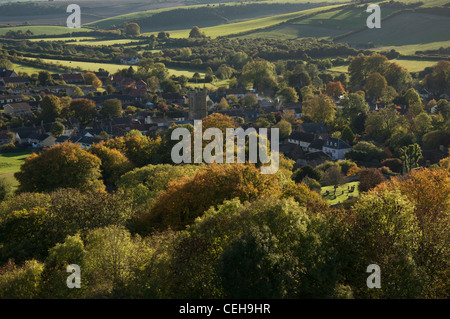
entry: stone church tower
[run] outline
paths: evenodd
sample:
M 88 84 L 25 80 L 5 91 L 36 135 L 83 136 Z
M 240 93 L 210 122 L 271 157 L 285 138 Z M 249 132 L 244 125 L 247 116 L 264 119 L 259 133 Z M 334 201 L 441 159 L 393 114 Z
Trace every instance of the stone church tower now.
M 188 93 L 189 115 L 189 119 L 192 120 L 201 120 L 206 117 L 207 117 L 207 89 L 205 88 L 203 89 L 195 89 L 195 91 L 191 91 Z

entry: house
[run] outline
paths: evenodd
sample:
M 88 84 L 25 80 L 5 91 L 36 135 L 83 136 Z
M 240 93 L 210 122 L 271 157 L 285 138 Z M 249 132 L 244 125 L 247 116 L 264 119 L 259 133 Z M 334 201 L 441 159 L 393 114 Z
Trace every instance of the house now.
M 23 101 L 21 96 L 19 95 L 3 95 L 5 96 L 0 95 L 0 105 L 6 104 L 9 103 L 18 103 Z
M 14 87 L 28 85 L 29 83 L 29 79 L 20 77 L 4 77 L 3 79 L 2 77 L 3 85 L 3 86 L 8 87 Z
M 315 140 L 309 145 L 308 150 L 308 152 L 318 152 L 323 150 L 323 147 L 325 143 L 325 140 L 320 138 Z
M 167 104 L 173 104 L 182 105 L 180 106 L 187 104 L 187 97 L 178 93 L 162 93 L 161 96 L 161 98 L 165 100 Z
M 237 97 L 238 98 L 242 98 L 246 96 L 247 92 L 245 89 L 241 88 L 236 88 L 232 89 L 228 89 L 225 94 L 226 98 L 229 98 L 230 95 L 233 95 Z
M 286 143 L 284 144 L 280 144 L 279 148 L 279 152 L 289 158 L 297 162 L 297 160 L 303 157 L 304 153 L 302 148 L 298 145 L 290 143 Z
M 73 73 L 69 74 L 62 74 L 60 78 L 68 84 L 82 84 L 84 83 L 84 79 L 82 75 L 79 73 Z
M 297 160 L 297 165 L 303 166 L 308 165 L 315 167 L 327 161 L 331 160 L 331 157 L 327 154 L 322 151 L 317 152 L 309 153 L 308 153 L 301 157 L 301 158 Z
M 123 57 L 125 58 L 121 58 L 120 61 L 121 64 L 132 65 L 138 64 L 140 61 L 139 57 Z
M 77 141 L 77 143 L 82 145 L 80 146 L 84 149 L 89 149 L 94 144 L 100 143 L 102 140 L 102 139 L 94 137 L 84 136 Z
M 15 103 L 7 104 L 3 107 L 4 109 L 4 113 L 5 113 L 11 116 L 20 116 L 22 117 L 32 115 L 31 108 L 31 107 L 28 103 L 22 102 L 20 103 Z
M 135 87 L 136 81 L 132 79 L 123 77 L 124 76 L 112 76 L 111 81 L 112 84 L 114 88 L 115 88 L 118 90 L 123 90 L 124 88 L 131 87 Z
M 99 72 L 94 72 L 94 73 L 99 79 L 103 81 L 104 80 L 108 79 L 112 76 L 111 75 L 108 71 L 97 71 Z
M 302 118 L 302 107 L 301 103 L 287 103 L 289 104 L 285 104 L 284 107 L 283 111 L 286 115 L 287 111 L 294 112 L 294 117 L 295 119 L 299 119 Z
M 6 68 L 0 68 L 0 78 L 18 77 L 18 74 L 13 70 L 9 70 Z
M 298 126 L 297 131 L 314 134 L 315 138 L 323 137 L 321 138 L 326 139 L 329 137 L 328 132 L 323 123 L 302 123 Z
M 291 133 L 291 134 L 288 138 L 288 143 L 299 145 L 305 151 L 307 151 L 310 145 L 315 139 L 315 138 L 314 134 L 296 131 L 295 131 Z
M 99 105 L 101 104 L 107 100 L 112 99 L 117 99 L 121 101 L 123 106 L 131 105 L 135 102 L 135 98 L 133 96 L 127 95 L 117 94 L 113 94 L 111 95 L 103 95 L 91 97 L 87 97 L 87 98 L 92 100 L 97 104 L 95 105 Z
M 29 136 L 27 140 L 27 144 L 29 144 L 34 148 L 50 147 L 54 145 L 55 145 L 56 138 L 53 136 L 49 134 L 40 134 L 34 133 Z
M 325 142 L 322 149 L 323 152 L 328 155 L 334 160 L 341 160 L 345 159 L 345 153 L 351 150 L 352 148 L 344 141 L 340 139 L 336 138 L 328 138 Z

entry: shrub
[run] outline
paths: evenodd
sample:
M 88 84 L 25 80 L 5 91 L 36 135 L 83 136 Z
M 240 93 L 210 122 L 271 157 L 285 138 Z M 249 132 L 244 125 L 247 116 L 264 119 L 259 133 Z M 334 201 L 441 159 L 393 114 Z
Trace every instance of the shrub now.
M 365 192 L 373 188 L 386 180 L 382 173 L 377 169 L 375 168 L 368 168 L 370 169 L 365 169 L 361 171 L 360 176 L 360 182 L 358 187 L 360 192 Z

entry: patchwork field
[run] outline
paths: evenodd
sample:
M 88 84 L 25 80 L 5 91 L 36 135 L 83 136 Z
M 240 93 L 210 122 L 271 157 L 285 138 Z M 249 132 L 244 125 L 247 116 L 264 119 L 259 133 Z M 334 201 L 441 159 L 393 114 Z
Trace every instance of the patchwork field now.
M 289 20 L 298 18 L 327 9 L 338 7 L 342 5 L 334 5 L 330 6 L 310 9 L 286 14 L 277 15 L 275 16 L 239 22 L 231 23 L 224 25 L 220 25 L 202 28 L 202 30 L 208 37 L 215 38 L 219 36 L 228 36 L 237 34 L 250 32 L 269 27 L 285 22 Z M 171 37 L 180 38 L 188 37 L 190 29 L 171 31 L 170 30 Z M 157 34 L 157 32 L 150 32 L 149 34 Z

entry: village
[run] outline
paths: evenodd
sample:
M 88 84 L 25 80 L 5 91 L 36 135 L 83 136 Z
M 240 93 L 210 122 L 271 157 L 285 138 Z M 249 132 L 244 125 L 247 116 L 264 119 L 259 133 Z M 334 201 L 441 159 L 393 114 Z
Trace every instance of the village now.
M 87 85 L 83 73 L 51 74 L 52 79 L 58 84 L 50 85 L 30 85 L 30 79 L 21 77 L 15 71 L 2 68 L 0 72 L 0 105 L 3 110 L 1 115 L 9 124 L 0 131 L 0 146 L 12 145 L 22 148 L 29 148 L 36 151 L 66 142 L 78 143 L 84 148 L 88 149 L 94 144 L 106 139 L 123 136 L 134 129 L 147 136 L 155 136 L 162 133 L 172 125 L 193 124 L 195 120 L 201 120 L 214 113 L 226 115 L 234 119 L 245 128 L 255 126 L 259 119 L 269 116 L 292 116 L 295 122 L 288 136 L 280 136 L 280 152 L 295 161 L 298 167 L 309 165 L 315 167 L 327 161 L 337 161 L 346 159 L 346 153 L 353 149 L 349 142 L 333 136 L 323 123 L 303 122 L 302 102 L 284 102 L 278 97 L 260 95 L 257 90 L 239 88 L 229 89 L 223 88 L 213 91 L 202 88 L 192 89 L 186 94 L 165 92 L 158 88 L 157 93 L 159 106 L 149 100 L 150 89 L 147 83 L 142 80 L 136 81 L 125 76 L 111 74 L 105 71 L 94 72 L 96 77 L 114 88 L 114 93 L 108 94 L 105 90 L 102 94 L 92 85 Z M 95 104 L 97 111 L 88 122 L 81 123 L 75 116 L 69 116 L 62 121 L 64 129 L 59 133 L 52 132 L 52 122 L 46 122 L 40 115 L 42 111 L 40 103 L 47 94 L 61 97 L 85 98 L 90 100 Z M 117 100 L 121 107 L 119 114 L 105 118 L 101 113 L 102 104 L 109 100 Z M 386 105 L 375 99 L 367 97 L 366 101 L 371 111 L 377 111 Z M 334 98 L 335 109 L 343 108 L 339 103 L 345 94 Z M 221 109 L 220 104 L 224 100 L 234 108 Z M 248 97 L 251 102 L 244 107 L 240 102 Z M 420 97 L 432 99 L 426 92 L 420 92 Z M 441 95 L 441 99 L 449 100 L 449 96 Z M 432 153 L 426 160 L 433 159 Z M 436 110 L 437 104 L 431 111 Z

